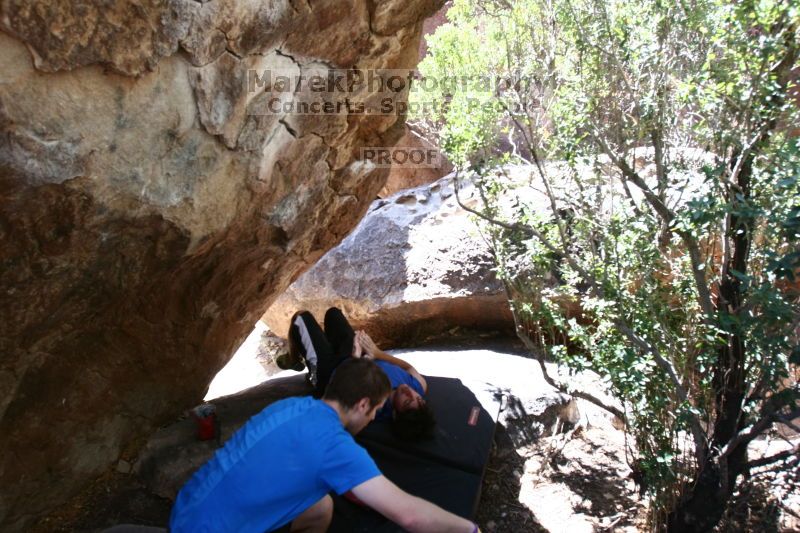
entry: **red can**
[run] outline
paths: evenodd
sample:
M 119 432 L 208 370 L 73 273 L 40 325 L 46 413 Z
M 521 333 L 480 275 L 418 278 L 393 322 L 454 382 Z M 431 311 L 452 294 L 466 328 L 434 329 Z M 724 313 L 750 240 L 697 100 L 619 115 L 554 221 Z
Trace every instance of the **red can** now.
M 215 439 L 216 429 L 216 413 L 212 413 L 211 415 L 201 418 L 196 418 L 197 426 L 197 438 L 202 441 Z
M 192 415 L 195 420 L 197 429 L 197 438 L 202 441 L 211 440 L 216 438 L 218 425 L 216 412 L 214 406 L 210 404 L 204 404 L 195 408 L 191 411 Z

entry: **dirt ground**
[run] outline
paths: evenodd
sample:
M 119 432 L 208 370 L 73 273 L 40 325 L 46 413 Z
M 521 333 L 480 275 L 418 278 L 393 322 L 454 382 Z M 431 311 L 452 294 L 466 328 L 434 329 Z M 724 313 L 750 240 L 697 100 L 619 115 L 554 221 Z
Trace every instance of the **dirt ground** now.
M 567 436 L 559 435 L 543 439 L 535 446 L 515 447 L 506 428 L 498 426 L 495 438 L 495 446 L 487 468 L 477 520 L 482 530 L 487 533 L 524 532 L 574 533 L 579 532 L 637 532 L 653 531 L 647 526 L 645 502 L 639 495 L 637 486 L 630 478 L 622 447 L 615 434 L 605 430 L 579 428 Z M 757 474 L 741 484 L 714 533 L 800 533 L 800 471 L 796 467 Z
M 567 433 L 541 439 L 538 443 L 519 448 L 514 445 L 506 428 L 498 425 L 495 440 L 495 446 L 487 468 L 477 520 L 484 532 L 525 532 L 638 531 L 644 528 L 644 506 L 632 481 L 626 477 L 627 466 L 618 455 L 623 449 L 608 442 L 603 432 L 578 428 Z

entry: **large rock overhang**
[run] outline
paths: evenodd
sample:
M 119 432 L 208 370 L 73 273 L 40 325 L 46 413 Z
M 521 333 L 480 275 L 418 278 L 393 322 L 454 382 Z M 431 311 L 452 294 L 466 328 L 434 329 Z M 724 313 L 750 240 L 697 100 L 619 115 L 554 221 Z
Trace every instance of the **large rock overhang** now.
M 251 113 L 260 104 L 259 93 L 241 89 L 249 69 L 414 68 L 423 20 L 439 8 L 444 0 L 393 0 L 377 4 L 369 0 L 257 1 L 130 0 L 110 3 L 99 0 L 8 0 L 0 4 L 0 404 L 0 522 L 3 530 L 19 530 L 74 494 L 123 456 L 135 453 L 145 434 L 202 398 L 207 385 L 277 295 L 355 226 L 385 182 L 387 171 L 359 160 L 362 146 L 391 146 L 403 132 L 403 118 L 396 115 L 303 117 Z

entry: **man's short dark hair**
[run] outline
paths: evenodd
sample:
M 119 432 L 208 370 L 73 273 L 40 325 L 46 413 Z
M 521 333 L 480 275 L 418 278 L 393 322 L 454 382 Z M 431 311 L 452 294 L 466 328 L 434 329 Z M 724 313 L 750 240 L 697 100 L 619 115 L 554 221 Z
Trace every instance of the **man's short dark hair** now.
M 382 369 L 370 359 L 360 359 L 350 359 L 343 362 L 337 367 L 325 390 L 323 398 L 336 401 L 347 409 L 353 408 L 362 398 L 368 398 L 371 407 L 375 407 L 384 401 L 391 391 L 390 381 Z
M 401 412 L 395 411 L 392 426 L 392 430 L 396 437 L 402 440 L 409 441 L 428 439 L 433 438 L 433 433 L 436 423 L 433 412 L 427 404 L 423 404 L 417 409 L 409 409 Z

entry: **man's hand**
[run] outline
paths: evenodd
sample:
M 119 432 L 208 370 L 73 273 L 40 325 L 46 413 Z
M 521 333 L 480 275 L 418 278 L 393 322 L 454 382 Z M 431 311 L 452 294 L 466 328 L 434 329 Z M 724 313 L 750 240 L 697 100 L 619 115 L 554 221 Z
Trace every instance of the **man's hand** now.
M 380 350 L 368 334 L 364 330 L 360 330 L 356 332 L 356 339 L 364 351 L 366 351 L 371 357 L 375 358 L 380 351 Z
M 470 521 L 450 513 L 427 501 L 411 495 L 403 491 L 382 475 L 371 479 L 353 488 L 352 493 L 365 504 L 399 525 L 404 529 L 413 533 L 474 533 L 476 525 Z
M 363 353 L 362 357 L 369 357 L 378 360 L 385 361 L 397 366 L 412 375 L 420 384 L 424 392 L 427 392 L 427 383 L 423 376 L 410 364 L 406 361 L 391 355 L 379 349 L 369 335 L 363 329 L 356 332 L 354 343 L 358 343 Z
M 350 355 L 356 359 L 360 359 L 363 357 L 367 357 L 370 355 L 364 352 L 364 348 L 358 340 L 358 332 L 356 332 L 356 336 L 353 339 L 353 351 Z
M 353 347 L 351 355 L 354 358 L 362 358 L 365 354 L 363 348 L 360 343 L 358 336 L 358 331 L 354 338 L 353 343 Z
M 351 356 L 355 358 L 362 358 L 375 359 L 377 352 L 369 348 L 370 346 L 378 350 L 374 343 L 364 331 L 360 330 L 356 332 L 353 342 L 353 349 Z

